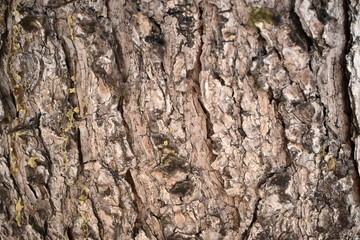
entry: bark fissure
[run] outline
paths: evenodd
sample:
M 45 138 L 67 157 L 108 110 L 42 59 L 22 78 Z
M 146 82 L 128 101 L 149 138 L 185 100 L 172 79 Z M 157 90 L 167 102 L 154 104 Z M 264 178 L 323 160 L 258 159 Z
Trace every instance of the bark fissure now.
M 21 195 L 21 190 L 20 190 L 14 175 L 12 174 L 14 173 L 10 173 L 10 177 L 15 190 L 19 198 L 20 196 L 21 198 L 22 193 Z M 11 156 L 9 155 L 3 155 L 4 159 L 5 158 L 7 165 L 8 168 L 11 169 Z
M 211 136 L 214 134 L 212 120 L 211 121 L 211 116 L 209 112 L 206 108 L 203 102 L 202 98 L 202 94 L 201 92 L 202 90 L 200 86 L 199 77 L 202 70 L 202 56 L 203 52 L 204 44 L 203 38 L 205 37 L 204 34 L 204 25 L 203 20 L 204 22 L 203 15 L 204 9 L 201 7 L 202 1 L 199 5 L 199 17 L 200 25 L 198 29 L 199 34 L 200 42 L 196 56 L 195 66 L 194 67 L 192 77 L 193 81 L 195 82 L 198 87 L 197 86 L 194 90 L 197 96 L 197 99 L 205 116 L 207 134 L 206 138 L 208 139 L 209 143 L 207 144 L 209 148 L 211 157 L 210 159 L 210 163 L 211 163 L 215 160 L 216 156 L 213 152 L 213 148 L 217 144 L 213 141 Z
M 259 190 L 262 186 L 266 184 L 268 180 L 272 178 L 278 174 L 281 174 L 287 171 L 287 167 L 285 167 L 282 169 L 277 170 L 279 171 L 271 172 L 262 177 L 259 181 L 257 185 L 257 186 Z
M 83 176 L 84 168 L 84 161 L 83 157 L 82 142 L 81 144 L 82 139 L 81 136 L 80 129 L 77 128 L 75 131 L 76 142 L 78 150 L 78 155 L 79 165 L 77 169 L 77 180 L 82 174 Z
M 104 227 L 101 219 L 98 213 L 95 203 L 94 199 L 90 197 L 91 205 L 95 216 L 97 220 L 97 225 L 99 232 L 99 236 L 101 240 L 105 239 L 104 238 Z
M 40 142 L 43 149 L 42 151 L 41 149 L 42 154 L 45 159 L 45 163 L 47 167 L 47 169 L 49 173 L 49 179 L 54 176 L 53 171 L 53 165 L 52 160 L 49 149 L 47 147 L 45 143 L 40 125 L 41 118 L 41 114 L 39 114 L 39 124 L 37 127 L 38 135 L 38 139 Z M 50 204 L 51 212 L 52 213 L 54 213 L 56 208 L 55 207 L 53 199 L 51 198 L 52 194 L 52 193 L 51 189 L 49 185 L 49 181 L 46 181 L 44 185 L 49 195 L 48 198 Z M 46 220 L 46 224 L 48 224 L 47 222 Z
M 134 198 L 133 203 L 135 207 L 137 214 L 137 215 L 132 232 L 132 237 L 136 237 L 138 234 L 140 229 L 144 229 L 144 231 L 146 227 L 146 223 L 144 221 L 144 210 L 142 204 L 141 198 L 138 195 L 134 181 L 134 180 L 130 171 L 131 170 L 128 170 L 125 175 L 125 179 L 128 184 L 130 185 Z
M 7 45 L 5 44 L 7 41 L 9 33 L 9 30 L 6 28 L 5 27 L 4 33 L 1 34 L 1 38 L 0 53 L 0 59 L 1 61 L 3 57 L 7 56 L 6 55 L 6 51 Z M 9 11 L 7 7 L 6 10 L 5 9 L 3 17 L 4 21 L 4 25 L 7 26 L 8 24 L 8 13 Z M 2 62 L 2 61 L 0 63 L 0 67 Z
M 49 164 L 48 171 L 49 171 L 49 175 L 52 176 L 52 160 L 49 149 L 47 147 L 44 140 L 41 128 L 39 126 L 37 127 L 38 135 L 39 139 L 42 146 L 44 150 L 43 153 L 43 155 L 46 160 L 46 164 Z M 40 122 L 41 115 L 39 116 L 39 120 Z M 50 194 L 50 191 L 49 192 Z
M 294 34 L 296 35 L 294 40 L 295 42 L 297 38 L 300 40 L 301 44 L 307 52 L 310 52 L 311 51 L 313 46 L 314 46 L 314 42 L 313 40 L 304 30 L 301 23 L 300 18 L 296 12 L 295 11 L 295 1 L 292 1 L 292 4 L 290 14 L 290 19 L 292 24 L 295 28 L 296 32 Z M 311 64 L 308 65 L 311 66 Z
M 13 96 L 9 91 L 9 90 L 5 85 L 5 80 L 3 75 L 1 78 L 0 76 L 0 95 L 1 107 L 4 109 L 0 109 L 4 111 L 4 118 L 6 115 L 6 113 L 10 113 L 11 118 L 15 117 L 14 110 L 11 109 L 14 109 L 16 105 L 15 100 Z M 6 57 L 8 37 L 9 35 L 9 31 L 6 27 L 3 34 L 1 34 L 0 57 L 0 63 L 1 73 L 4 73 L 4 68 L 3 64 L 5 64 L 5 60 L 4 60 Z M 4 12 L 3 18 L 4 20 L 4 25 L 7 26 L 8 24 L 8 6 Z M 0 119 L 1 122 L 4 119 Z
M 256 223 L 258 215 L 260 201 L 263 199 L 259 198 L 258 199 L 255 204 L 254 211 L 253 211 L 251 223 L 249 225 L 242 235 L 242 240 L 246 240 L 249 239 L 249 235 L 254 224 Z
M 350 51 L 351 47 L 353 43 L 351 36 L 349 8 L 350 0 L 343 0 L 344 20 L 344 29 L 346 42 L 341 57 L 340 63 L 343 70 L 342 72 L 343 78 L 342 90 L 344 96 L 345 108 L 344 110 L 349 119 L 349 124 L 351 125 L 348 129 L 349 133 L 347 135 L 347 142 L 351 148 L 351 157 L 354 167 L 353 179 L 354 181 L 354 192 L 356 195 L 359 202 L 360 200 L 360 181 L 359 164 L 356 158 L 355 149 L 355 144 L 352 137 L 354 137 L 357 129 L 354 125 L 355 120 L 353 120 L 354 113 L 352 107 L 352 102 L 350 98 L 350 91 L 349 87 L 350 83 L 350 75 L 347 64 L 347 60 L 346 58 Z
M 61 41 L 61 43 L 62 49 L 65 54 L 65 61 L 68 75 L 67 78 L 68 79 L 72 78 L 70 77 L 76 74 L 75 65 L 71 60 L 71 56 L 69 50 L 69 49 L 64 41 Z M 74 85 L 73 83 L 70 83 L 72 86 L 69 87 L 74 87 Z
M 134 153 L 133 148 L 134 138 L 132 134 L 132 130 L 129 125 L 127 121 L 126 122 L 126 117 L 124 113 L 125 96 L 121 95 L 119 99 L 119 103 L 118 104 L 117 109 L 120 113 L 122 118 L 122 123 L 124 127 L 126 139 L 130 148 L 131 153 Z M 124 145 L 123 142 L 122 145 Z M 127 152 L 125 151 L 124 151 L 125 153 Z M 124 150 L 126 149 L 125 147 Z M 126 157 L 128 157 L 127 155 Z
M 69 240 L 75 240 L 72 229 L 72 227 L 67 227 L 66 233 Z

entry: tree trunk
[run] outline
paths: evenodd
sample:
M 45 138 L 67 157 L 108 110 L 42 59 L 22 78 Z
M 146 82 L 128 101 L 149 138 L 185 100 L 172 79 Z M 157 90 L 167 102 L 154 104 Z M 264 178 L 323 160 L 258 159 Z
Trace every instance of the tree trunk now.
M 0 5 L 0 135 L 0 239 L 230 239 L 355 239 L 360 236 L 359 182 L 360 136 L 360 6 L 357 1 L 323 0 L 272 0 L 268 1 L 246 0 L 164 0 L 1 0 Z

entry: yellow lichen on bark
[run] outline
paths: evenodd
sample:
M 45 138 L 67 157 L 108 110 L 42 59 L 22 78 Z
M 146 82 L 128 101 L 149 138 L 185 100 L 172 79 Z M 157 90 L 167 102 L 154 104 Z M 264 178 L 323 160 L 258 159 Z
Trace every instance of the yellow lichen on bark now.
M 21 202 L 22 201 L 21 198 L 19 198 L 16 204 L 15 208 L 17 212 L 16 220 L 18 227 L 21 227 L 22 226 L 21 221 L 21 213 L 24 207 Z

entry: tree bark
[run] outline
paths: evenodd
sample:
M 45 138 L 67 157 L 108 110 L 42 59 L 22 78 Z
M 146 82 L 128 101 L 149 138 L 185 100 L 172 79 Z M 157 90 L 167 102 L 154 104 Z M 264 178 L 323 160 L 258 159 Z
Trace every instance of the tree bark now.
M 359 182 L 360 134 L 360 50 L 359 33 L 360 6 L 356 1 L 324 0 L 267 1 L 247 0 L 171 0 L 167 1 L 137 0 L 2 0 L 0 4 L 0 172 L 0 239 L 262 239 L 355 239 L 360 236 Z

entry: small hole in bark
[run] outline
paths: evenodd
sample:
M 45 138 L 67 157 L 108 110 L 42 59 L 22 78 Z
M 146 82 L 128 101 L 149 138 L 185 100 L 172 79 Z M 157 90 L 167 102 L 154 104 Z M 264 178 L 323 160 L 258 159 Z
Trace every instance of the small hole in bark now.
M 173 188 L 170 191 L 170 193 L 178 195 L 181 197 L 182 197 L 189 194 L 193 191 L 193 184 L 189 181 L 181 181 L 183 182 L 178 182 L 174 184 Z
M 37 20 L 37 17 L 33 16 L 28 16 L 24 17 L 20 22 L 21 27 L 22 26 L 25 31 L 29 32 L 38 30 L 38 26 L 37 26 L 35 21 Z
M 165 42 L 164 41 L 160 36 L 154 35 L 152 36 L 146 36 L 145 39 L 146 42 L 154 44 L 164 45 Z
M 275 177 L 271 182 L 272 185 L 275 185 L 281 187 L 286 187 L 288 184 L 291 178 L 290 176 L 286 175 L 279 175 Z

